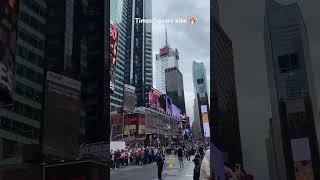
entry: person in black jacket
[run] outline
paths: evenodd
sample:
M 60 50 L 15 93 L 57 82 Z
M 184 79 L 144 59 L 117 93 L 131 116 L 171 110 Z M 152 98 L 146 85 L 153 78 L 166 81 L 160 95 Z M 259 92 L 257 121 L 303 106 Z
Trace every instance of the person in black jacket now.
M 158 168 L 158 179 L 161 180 L 162 180 L 162 173 L 164 162 L 164 158 L 160 153 L 159 151 L 157 154 L 156 161 Z
M 201 160 L 201 156 L 198 154 L 196 154 L 194 159 L 193 160 L 193 161 L 195 165 L 194 169 L 193 180 L 199 180 L 200 176 Z

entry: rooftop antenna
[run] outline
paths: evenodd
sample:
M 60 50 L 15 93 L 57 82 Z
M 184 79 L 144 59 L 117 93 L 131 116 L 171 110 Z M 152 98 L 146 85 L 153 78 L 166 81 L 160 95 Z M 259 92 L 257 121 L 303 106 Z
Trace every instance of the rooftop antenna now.
M 165 34 L 166 46 L 165 44 L 166 48 L 168 46 L 167 35 L 167 31 L 166 22 L 165 25 Z

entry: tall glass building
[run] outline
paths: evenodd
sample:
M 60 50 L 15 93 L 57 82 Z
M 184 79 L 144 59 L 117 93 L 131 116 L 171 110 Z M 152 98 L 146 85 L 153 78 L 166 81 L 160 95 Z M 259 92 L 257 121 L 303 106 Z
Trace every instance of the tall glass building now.
M 208 93 L 207 80 L 206 71 L 204 63 L 195 62 L 194 60 L 193 65 L 193 82 L 195 93 L 197 93 L 201 94 L 201 97 Z
M 172 103 L 176 105 L 181 111 L 181 113 L 186 113 L 185 104 L 184 91 L 183 76 L 179 69 L 176 67 L 172 67 L 174 68 L 169 68 L 165 69 L 165 75 L 166 91 L 166 95 L 167 95 L 172 99 Z
M 198 121 L 193 124 L 196 125 L 199 127 L 200 127 L 201 136 L 198 138 L 204 138 L 204 133 L 202 120 L 201 111 L 201 105 L 205 105 L 209 106 L 208 95 L 206 71 L 204 64 L 204 63 L 195 62 L 194 60 L 192 70 L 193 80 L 194 90 L 195 92 L 194 109 L 196 109 L 196 111 L 194 111 L 194 121 Z
M 160 49 L 160 53 L 158 54 L 156 54 L 156 65 L 155 63 L 156 77 L 155 88 L 161 92 L 162 94 L 166 94 L 166 69 L 171 68 L 177 68 L 175 69 L 179 70 L 179 53 L 177 49 L 172 49 L 168 43 L 167 40 L 167 30 L 165 31 L 166 39 L 166 43 L 164 47 Z
M 211 65 L 213 70 L 212 71 L 212 104 L 211 108 L 212 114 L 212 120 L 210 125 L 214 134 L 213 139 L 214 144 L 225 154 L 224 161 L 232 163 L 238 163 L 242 164 L 242 151 L 239 122 L 237 98 L 235 79 L 235 75 L 232 40 L 231 40 L 217 21 L 213 22 L 214 41 L 214 45 L 213 60 Z
M 137 100 L 137 106 L 146 106 L 148 101 L 147 100 L 149 89 L 153 86 L 152 57 L 152 24 L 145 24 L 137 22 L 134 18 L 148 19 L 152 18 L 152 0 L 128 0 L 127 5 L 129 9 L 127 12 L 128 19 L 127 26 L 128 24 L 127 35 L 127 45 L 128 43 L 127 55 L 125 65 L 125 84 L 127 84 L 135 87 L 136 94 Z
M 307 179 L 320 179 L 319 168 L 319 148 L 315 128 L 315 124 L 319 118 L 315 110 L 314 91 L 311 72 L 312 72 L 308 42 L 307 31 L 298 3 L 285 4 L 281 4 L 273 0 L 266 0 L 265 23 L 265 44 L 267 68 L 271 100 L 273 137 L 278 137 L 272 139 L 275 158 L 275 166 L 277 179 L 298 179 L 296 172 L 308 171 L 308 175 Z
M 128 5 L 129 1 L 127 0 L 111 0 L 110 3 L 110 20 L 114 23 L 117 30 L 118 35 L 117 52 L 117 60 L 115 77 L 115 88 L 114 93 L 110 95 L 110 112 L 116 112 L 118 107 L 123 107 L 124 84 L 125 68 L 125 62 L 127 45 L 126 44 L 127 28 L 128 14 L 130 11 L 128 12 L 129 8 Z
M 14 85 L 14 92 L 13 97 L 14 101 L 13 106 L 7 107 L 0 109 L 0 163 L 11 162 L 15 162 L 19 160 L 18 156 L 21 155 L 22 145 L 25 144 L 39 144 L 40 124 L 42 107 L 41 103 L 42 95 L 42 82 L 44 71 L 44 52 L 46 36 L 45 31 L 47 6 L 45 0 L 19 0 L 19 13 L 17 38 L 16 55 L 16 71 Z

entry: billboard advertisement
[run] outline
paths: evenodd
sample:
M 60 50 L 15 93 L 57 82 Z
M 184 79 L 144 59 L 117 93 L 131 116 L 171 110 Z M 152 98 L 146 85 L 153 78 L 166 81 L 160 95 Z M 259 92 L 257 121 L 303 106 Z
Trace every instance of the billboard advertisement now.
M 160 103 L 160 111 L 165 111 L 166 109 L 166 95 L 164 94 L 163 93 L 160 97 L 160 101 L 159 99 Z
M 312 180 L 316 179 L 314 177 L 312 164 L 311 155 L 310 149 L 309 140 L 308 138 L 299 138 L 297 139 L 292 139 L 291 141 L 291 145 L 293 160 L 294 161 L 295 173 L 296 180 L 302 180 L 309 179 L 307 180 Z
M 135 113 L 136 114 L 129 114 L 125 115 L 124 120 L 124 135 L 138 137 L 143 137 L 141 136 L 145 134 L 145 119 L 144 115 Z
M 158 90 L 151 88 L 149 92 L 149 96 L 148 100 L 149 102 L 149 106 L 152 108 L 159 109 L 157 110 L 161 109 L 160 102 L 160 98 L 161 94 Z
M 167 56 L 169 53 L 169 48 L 167 47 L 163 47 L 165 48 L 161 48 L 160 51 L 160 57 Z
M 190 139 L 192 136 L 192 131 L 190 127 L 191 126 L 186 126 L 185 128 L 184 126 L 183 134 L 185 139 Z
M 111 20 L 110 23 L 110 88 L 111 94 L 114 90 L 115 86 L 115 74 L 116 70 L 117 56 L 117 45 L 118 37 L 117 30 L 115 25 Z
M 201 105 L 201 113 L 202 121 L 203 125 L 204 137 L 210 137 L 209 119 L 208 118 L 208 109 L 207 107 L 209 106 L 205 105 Z
M 7 104 L 12 103 L 12 94 L 14 77 L 15 69 L 15 57 L 17 30 L 18 4 L 17 0 L 0 0 L 0 104 Z
M 180 119 L 181 110 L 174 104 L 172 104 L 172 116 L 173 116 L 178 119 Z
M 166 112 L 171 115 L 172 115 L 172 101 L 170 97 L 168 96 L 166 96 Z
M 58 74 L 48 71 L 47 76 L 46 90 L 45 101 L 45 112 L 43 127 L 43 141 L 42 139 L 43 147 L 43 152 L 45 155 L 58 157 L 66 159 L 72 159 L 78 156 L 79 146 L 80 117 L 80 90 L 81 86 L 80 82 L 62 75 Z

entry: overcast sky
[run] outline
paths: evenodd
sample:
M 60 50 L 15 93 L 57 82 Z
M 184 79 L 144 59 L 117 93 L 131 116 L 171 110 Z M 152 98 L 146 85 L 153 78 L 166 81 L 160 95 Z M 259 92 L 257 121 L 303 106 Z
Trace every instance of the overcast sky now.
M 268 125 L 267 120 L 271 117 L 269 97 L 269 92 L 267 80 L 264 46 L 264 10 L 265 0 L 244 0 L 240 1 L 232 0 L 219 0 L 221 23 L 224 29 L 231 38 L 233 42 L 236 80 L 238 101 L 241 134 L 244 164 L 245 168 L 250 173 L 254 173 L 255 179 L 264 180 L 268 180 L 268 167 L 265 146 L 265 139 L 268 134 Z M 320 25 L 317 20 L 320 16 L 318 9 L 320 6 L 320 0 L 300 0 L 302 13 L 309 34 L 310 50 L 311 58 L 313 63 L 314 71 L 319 70 L 315 74 L 315 82 L 318 88 L 320 80 L 319 81 L 320 40 Z
M 203 62 L 206 67 L 208 86 L 210 81 L 210 75 L 209 77 L 210 67 L 209 63 L 210 57 L 210 8 L 209 6 L 211 1 L 207 0 L 196 1 L 192 0 L 158 0 L 156 1 L 152 0 L 153 11 L 152 14 L 153 18 L 165 19 L 172 18 L 188 18 L 195 17 L 197 23 L 193 25 L 187 24 L 167 24 L 168 38 L 168 42 L 172 48 L 178 48 L 180 56 L 179 64 L 179 68 L 183 75 L 185 101 L 187 114 L 193 121 L 193 112 L 194 92 L 192 74 L 192 61 Z M 153 59 L 155 62 L 155 57 L 161 47 L 162 48 L 165 44 L 165 28 L 164 24 L 153 24 L 152 32 L 153 34 L 152 38 L 153 44 Z

